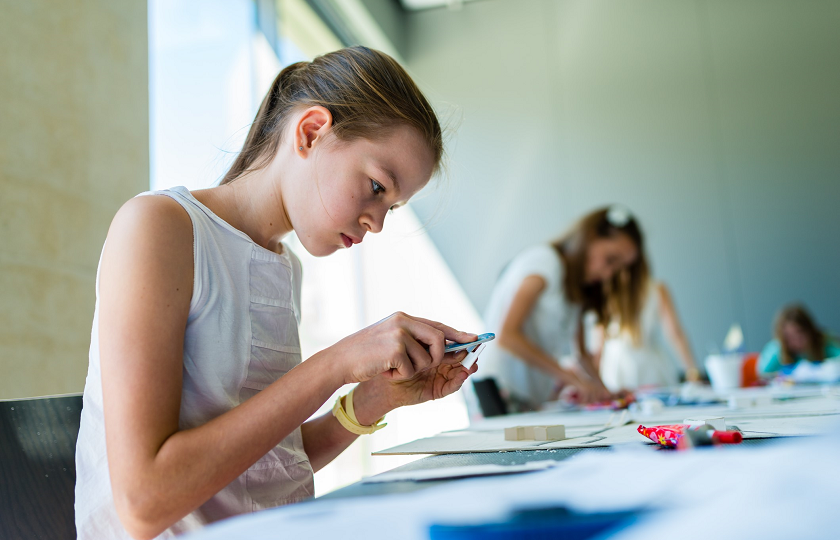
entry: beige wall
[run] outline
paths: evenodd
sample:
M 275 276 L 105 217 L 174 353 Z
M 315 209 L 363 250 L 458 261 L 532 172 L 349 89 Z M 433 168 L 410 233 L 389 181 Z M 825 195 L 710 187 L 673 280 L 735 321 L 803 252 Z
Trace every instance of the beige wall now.
M 83 389 L 94 303 L 94 281 L 99 254 L 112 216 L 124 201 L 148 187 L 148 110 L 147 3 L 142 0 L 80 0 L 72 2 L 0 0 L 0 201 L 0 398 L 77 392 Z

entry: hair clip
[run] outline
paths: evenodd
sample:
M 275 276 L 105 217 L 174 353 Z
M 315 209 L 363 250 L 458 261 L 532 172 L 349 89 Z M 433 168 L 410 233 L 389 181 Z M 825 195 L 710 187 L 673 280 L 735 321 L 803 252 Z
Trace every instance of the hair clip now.
M 626 226 L 632 218 L 632 214 L 625 206 L 615 204 L 609 207 L 606 214 L 606 218 L 609 224 L 615 227 L 621 228 Z

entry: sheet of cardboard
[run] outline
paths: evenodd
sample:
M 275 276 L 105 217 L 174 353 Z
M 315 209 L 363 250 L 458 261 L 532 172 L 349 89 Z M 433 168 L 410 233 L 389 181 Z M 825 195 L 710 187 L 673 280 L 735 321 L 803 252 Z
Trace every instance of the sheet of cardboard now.
M 647 416 L 625 414 L 622 425 L 616 425 L 621 418 L 619 414 L 607 414 L 602 411 L 595 414 L 546 412 L 504 416 L 486 420 L 468 430 L 448 432 L 404 444 L 373 453 L 379 455 L 443 454 L 544 450 L 571 448 L 604 447 L 634 443 L 645 444 L 645 439 L 635 430 L 639 424 L 650 426 L 682 423 L 685 418 L 701 416 L 724 416 L 728 426 L 741 429 L 746 439 L 757 438 L 803 436 L 826 433 L 840 419 L 840 400 L 832 397 L 808 397 L 786 401 L 777 401 L 767 406 L 733 410 L 724 405 L 709 407 L 669 407 L 659 414 Z M 503 428 L 512 426 L 564 424 L 566 428 L 566 439 L 559 441 L 505 441 Z M 604 423 L 593 423 L 598 420 Z

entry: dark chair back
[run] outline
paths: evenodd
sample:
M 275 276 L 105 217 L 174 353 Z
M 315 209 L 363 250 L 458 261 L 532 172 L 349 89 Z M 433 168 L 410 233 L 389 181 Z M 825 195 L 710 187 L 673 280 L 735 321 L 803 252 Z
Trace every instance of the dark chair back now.
M 507 405 L 502 396 L 494 378 L 486 378 L 473 381 L 473 385 L 483 416 L 488 417 L 503 415 L 508 414 L 508 410 Z
M 76 538 L 74 521 L 75 447 L 80 425 L 82 395 L 63 396 L 15 400 L 0 400 L 0 538 L 7 540 L 24 540 L 39 539 L 72 540 Z

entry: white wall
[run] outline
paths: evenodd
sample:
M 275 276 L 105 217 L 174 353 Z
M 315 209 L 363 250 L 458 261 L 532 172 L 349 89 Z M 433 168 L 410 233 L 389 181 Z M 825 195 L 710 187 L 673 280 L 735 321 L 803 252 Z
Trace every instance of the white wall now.
M 638 214 L 647 233 L 654 272 L 670 284 L 698 354 L 720 341 L 731 322 L 743 324 L 749 349 L 758 349 L 769 336 L 772 316 L 781 303 L 797 299 L 807 302 L 822 324 L 840 332 L 840 237 L 840 31 L 840 3 L 827 1 L 709 0 L 640 0 L 632 2 L 593 0 L 487 0 L 467 4 L 460 10 L 437 9 L 407 14 L 406 59 L 409 69 L 445 116 L 452 109 L 461 120 L 451 150 L 451 187 L 431 194 L 413 205 L 422 220 L 442 213 L 431 225 L 430 234 L 475 305 L 482 311 L 501 267 L 521 248 L 556 236 L 575 218 L 598 204 L 624 202 Z M 464 246 L 483 246 L 466 257 L 462 253 Z

